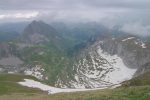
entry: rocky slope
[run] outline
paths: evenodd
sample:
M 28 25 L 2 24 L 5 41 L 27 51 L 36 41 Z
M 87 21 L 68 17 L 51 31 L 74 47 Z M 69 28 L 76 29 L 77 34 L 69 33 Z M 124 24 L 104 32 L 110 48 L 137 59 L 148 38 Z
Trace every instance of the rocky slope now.
M 75 72 L 73 75 L 74 79 L 72 79 L 64 83 L 65 80 L 61 81 L 61 79 L 60 79 L 56 82 L 56 86 L 66 87 L 79 88 L 92 88 L 109 86 L 121 83 L 122 82 L 140 74 L 144 73 L 146 69 L 150 69 L 145 66 L 150 62 L 150 52 L 149 43 L 140 39 L 136 37 L 130 36 L 126 37 L 116 38 L 107 38 L 102 40 L 100 39 L 96 41 L 93 45 L 89 46 L 80 53 L 80 57 L 77 61 L 73 66 L 73 72 Z

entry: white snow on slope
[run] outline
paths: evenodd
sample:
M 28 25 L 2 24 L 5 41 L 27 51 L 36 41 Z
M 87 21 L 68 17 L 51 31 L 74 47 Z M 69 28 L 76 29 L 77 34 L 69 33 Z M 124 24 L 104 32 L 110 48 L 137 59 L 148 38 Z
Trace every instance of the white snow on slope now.
M 127 67 L 124 63 L 122 59 L 116 55 L 111 55 L 103 51 L 100 46 L 98 48 L 97 46 L 96 52 L 94 49 L 93 51 L 89 53 L 88 59 L 84 58 L 84 59 L 79 61 L 79 62 L 76 66 L 77 73 L 74 76 L 75 81 L 73 80 L 72 80 L 68 83 L 70 84 L 72 88 L 99 88 L 106 87 L 121 83 L 122 82 L 126 80 L 128 80 L 132 78 L 137 69 L 132 69 Z
M 132 69 L 127 67 L 124 63 L 122 59 L 116 55 L 110 55 L 105 52 L 104 53 L 100 47 L 98 50 L 99 55 L 106 59 L 110 64 L 112 66 L 113 70 L 108 73 L 107 74 L 105 78 L 104 79 L 105 81 L 110 82 L 114 84 L 117 84 L 123 82 L 123 81 L 131 79 L 134 74 L 135 73 L 137 69 Z
M 134 37 L 130 37 L 122 40 L 123 42 L 129 40 L 136 38 Z
M 137 45 L 138 45 L 144 49 L 147 48 L 145 43 L 143 43 L 145 42 L 139 39 L 137 39 L 137 40 L 133 42 Z
M 40 82 L 29 79 L 24 79 L 24 81 L 22 82 L 18 82 L 20 85 L 29 87 L 33 88 L 37 88 L 43 91 L 47 91 L 49 93 L 47 94 L 52 94 L 66 92 L 73 92 L 86 91 L 93 90 L 104 89 L 108 87 L 101 88 L 91 89 L 63 89 L 50 86 L 40 83 Z M 110 88 L 115 88 L 121 85 L 117 85 Z
M 141 45 L 142 48 L 146 48 L 146 46 L 144 42 L 142 42 Z
M 44 71 L 44 69 L 39 65 L 35 65 L 37 66 L 30 69 L 27 69 L 24 71 L 25 75 L 30 75 L 35 77 L 41 80 L 45 79 L 44 78 L 44 75 L 42 74 Z

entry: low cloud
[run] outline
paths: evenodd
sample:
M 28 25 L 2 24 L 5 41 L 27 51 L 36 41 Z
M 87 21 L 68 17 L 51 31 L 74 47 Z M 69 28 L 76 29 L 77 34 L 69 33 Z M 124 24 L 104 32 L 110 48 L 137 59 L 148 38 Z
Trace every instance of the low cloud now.
M 125 24 L 119 29 L 122 31 L 132 34 L 142 36 L 150 36 L 150 25 L 145 25 L 138 22 L 134 23 L 131 23 Z
M 0 18 L 1 20 L 6 19 L 10 19 L 8 18 L 14 19 L 12 18 L 17 19 L 19 19 L 17 18 L 22 19 L 20 18 L 25 19 L 33 18 L 38 16 L 38 12 L 32 12 L 26 13 L 22 13 L 18 12 L 20 13 L 15 13 L 9 14 L 11 13 L 0 14 Z
M 150 22 L 149 17 L 150 19 L 150 0 L 0 0 L 0 23 L 15 21 L 13 22 L 22 21 L 30 21 L 36 19 L 40 20 L 44 20 L 46 22 L 54 21 L 75 22 L 85 22 L 92 21 L 101 23 L 110 28 L 113 28 L 118 25 L 123 27 L 120 30 L 137 35 L 145 36 L 149 35 L 150 29 L 149 31 Z M 138 22 L 140 19 L 140 23 L 132 23 L 134 22 Z

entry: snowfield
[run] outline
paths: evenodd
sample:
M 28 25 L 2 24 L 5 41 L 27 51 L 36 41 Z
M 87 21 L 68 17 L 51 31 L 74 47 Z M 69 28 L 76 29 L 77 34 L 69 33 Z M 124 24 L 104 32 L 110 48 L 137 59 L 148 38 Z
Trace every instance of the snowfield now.
M 100 56 L 104 58 L 109 62 L 111 67 L 112 67 L 113 70 L 109 71 L 104 79 L 106 82 L 110 82 L 114 84 L 118 84 L 126 80 L 128 80 L 132 78 L 134 74 L 137 70 L 138 69 L 132 69 L 127 67 L 124 63 L 122 59 L 116 55 L 110 55 L 105 52 L 102 52 L 104 51 L 100 48 L 102 47 L 99 47 L 98 52 Z
M 95 90 L 109 88 L 107 87 L 100 88 L 90 89 L 66 89 L 58 88 L 50 86 L 43 84 L 40 82 L 29 79 L 24 79 L 24 81 L 22 82 L 18 82 L 20 85 L 29 87 L 33 88 L 37 88 L 43 91 L 47 91 L 49 93 L 47 94 L 52 94 L 66 92 L 75 92 L 84 91 Z M 110 88 L 111 89 L 115 88 L 121 85 L 119 84 L 117 85 L 115 85 Z
M 97 49 L 92 51 L 91 51 L 88 56 L 88 58 L 85 57 L 82 61 L 81 59 L 74 68 L 78 68 L 76 69 L 77 73 L 74 76 L 74 80 L 72 80 L 68 83 L 70 84 L 72 88 L 78 88 L 82 89 L 89 88 L 100 88 L 107 87 L 118 84 L 122 83 L 124 81 L 131 79 L 136 71 L 137 71 L 137 69 L 133 69 L 129 68 L 125 65 L 123 61 L 119 56 L 115 55 L 111 55 L 106 52 L 104 52 L 101 48 L 101 46 L 96 46 L 98 47 L 93 47 Z M 62 84 L 64 83 L 59 83 Z M 60 80 L 59 82 L 61 82 Z

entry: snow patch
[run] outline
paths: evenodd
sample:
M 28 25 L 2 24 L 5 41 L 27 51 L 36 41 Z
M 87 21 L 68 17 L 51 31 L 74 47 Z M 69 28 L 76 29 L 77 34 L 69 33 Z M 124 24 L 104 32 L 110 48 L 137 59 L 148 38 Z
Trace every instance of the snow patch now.
M 139 40 L 138 41 L 134 41 L 136 45 L 138 45 L 142 47 L 143 48 L 147 48 L 145 43 L 143 41 Z
M 9 71 L 8 74 L 14 74 L 16 72 Z
M 128 40 L 134 39 L 136 37 L 131 37 L 121 40 L 124 42 Z
M 66 89 L 58 88 L 43 84 L 37 81 L 36 81 L 29 79 L 24 79 L 24 81 L 22 82 L 18 82 L 20 85 L 29 87 L 33 88 L 37 88 L 43 91 L 45 91 L 49 93 L 47 94 L 52 94 L 66 92 L 73 92 L 86 91 L 93 90 L 104 89 L 108 87 L 101 88 L 91 89 Z
M 105 54 L 101 48 L 99 48 L 98 51 L 99 55 L 106 59 L 110 64 L 113 69 L 112 71 L 109 71 L 104 79 L 105 81 L 110 82 L 114 84 L 118 84 L 126 80 L 127 80 L 131 79 L 134 74 L 135 73 L 137 69 L 133 69 L 129 68 L 124 64 L 122 59 L 116 55 L 110 55 L 106 53 Z
M 39 65 L 35 65 L 37 66 L 30 69 L 28 69 L 24 71 L 25 75 L 30 75 L 35 77 L 41 80 L 43 80 L 44 76 L 42 73 L 44 72 L 44 69 Z
M 146 48 L 145 42 L 144 44 L 142 41 L 141 46 L 142 48 Z

